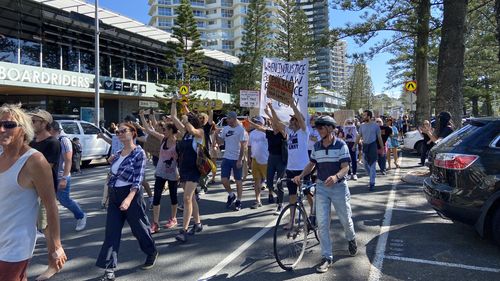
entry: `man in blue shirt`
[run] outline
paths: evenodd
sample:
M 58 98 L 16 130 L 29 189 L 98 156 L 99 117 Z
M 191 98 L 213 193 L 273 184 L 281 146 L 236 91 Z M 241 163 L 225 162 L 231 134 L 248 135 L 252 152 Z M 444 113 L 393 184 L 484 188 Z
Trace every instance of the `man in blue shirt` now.
M 349 170 L 350 155 L 346 143 L 342 140 L 336 138 L 334 134 L 335 126 L 335 120 L 329 116 L 321 116 L 315 121 L 315 125 L 322 139 L 314 144 L 314 148 L 311 153 L 311 159 L 301 174 L 292 180 L 299 185 L 303 177 L 307 175 L 317 166 L 317 183 L 315 195 L 316 207 L 316 213 L 322 257 L 321 263 L 316 267 L 316 271 L 320 273 L 327 272 L 333 261 L 332 245 L 330 235 L 331 207 L 332 203 L 344 229 L 346 239 L 348 240 L 348 249 L 351 256 L 355 255 L 357 251 L 357 245 L 355 239 L 355 234 L 350 203 L 350 194 L 346 180 L 346 176 Z

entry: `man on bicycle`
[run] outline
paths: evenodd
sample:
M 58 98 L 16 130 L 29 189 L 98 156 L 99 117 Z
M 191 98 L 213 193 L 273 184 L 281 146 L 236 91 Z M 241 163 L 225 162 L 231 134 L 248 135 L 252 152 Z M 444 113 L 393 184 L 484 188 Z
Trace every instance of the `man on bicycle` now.
M 333 261 L 333 256 L 332 245 L 329 232 L 331 217 L 331 205 L 333 205 L 338 215 L 345 232 L 345 236 L 348 241 L 348 247 L 350 255 L 353 256 L 357 253 L 357 247 L 353 222 L 351 217 L 350 194 L 345 177 L 349 170 L 350 155 L 346 143 L 342 140 L 335 137 L 334 132 L 336 124 L 335 120 L 329 116 L 321 116 L 315 120 L 315 125 L 322 139 L 314 144 L 314 148 L 311 153 L 311 159 L 300 175 L 296 176 L 293 180 L 296 184 L 300 184 L 303 177 L 307 175 L 317 166 L 317 184 L 315 193 L 316 215 L 317 222 L 322 255 L 322 262 L 316 267 L 317 272 L 322 273 L 327 272 Z

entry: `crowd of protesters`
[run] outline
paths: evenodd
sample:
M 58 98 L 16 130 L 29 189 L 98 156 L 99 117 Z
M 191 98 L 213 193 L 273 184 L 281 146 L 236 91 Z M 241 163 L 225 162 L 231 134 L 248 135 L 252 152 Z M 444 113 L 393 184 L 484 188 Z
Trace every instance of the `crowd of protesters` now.
M 366 109 L 359 118 L 349 118 L 342 124 L 337 124 L 333 116 L 317 114 L 307 120 L 295 105 L 290 106 L 293 112 L 289 120 L 281 120 L 271 102 L 264 111 L 267 116 L 254 116 L 242 122 L 235 112 L 227 112 L 226 125 L 217 129 L 213 119 L 213 112 L 203 113 L 190 112 L 186 104 L 180 104 L 181 114 L 177 114 L 179 102 L 173 97 L 169 114 L 157 120 L 154 111 L 139 111 L 139 123 L 134 116 L 128 116 L 121 122 L 110 127 L 112 138 L 100 133 L 99 137 L 111 144 L 110 168 L 103 193 L 102 205 L 107 211 L 106 223 L 102 246 L 95 265 L 105 270 L 102 280 L 114 280 L 117 265 L 123 226 L 127 222 L 146 257 L 142 269 L 151 269 L 159 256 L 153 235 L 161 231 L 161 199 L 167 185 L 170 198 L 170 209 L 164 229 L 180 228 L 175 239 L 185 244 L 204 229 L 201 218 L 203 212 L 198 204 L 200 188 L 207 190 L 209 183 L 215 181 L 215 169 L 206 172 L 200 168 L 201 163 L 216 163 L 219 147 L 225 146 L 220 165 L 222 183 L 227 193 L 226 208 L 238 211 L 245 207 L 242 202 L 243 192 L 244 168 L 250 167 L 253 179 L 255 202 L 250 206 L 253 210 L 263 206 L 262 191 L 267 188 L 268 204 L 276 204 L 276 216 L 281 212 L 284 202 L 284 191 L 276 180 L 285 177 L 289 203 L 295 203 L 302 181 L 315 182 L 317 186 L 314 196 L 318 228 L 323 260 L 315 270 L 325 273 L 331 265 L 333 257 L 329 231 L 330 209 L 333 205 L 344 229 L 350 255 L 356 255 L 357 247 L 351 213 L 348 180 L 358 180 L 358 164 L 362 164 L 369 178 L 368 191 L 376 190 L 377 162 L 381 176 L 393 167 L 400 168 L 398 149 L 402 134 L 409 130 L 408 118 L 375 118 L 372 111 Z M 77 232 L 86 228 L 87 215 L 76 201 L 70 197 L 71 171 L 79 172 L 82 149 L 78 139 L 71 140 L 61 134 L 61 128 L 48 111 L 38 110 L 28 113 L 18 105 L 3 105 L 0 109 L 0 179 L 4 184 L 6 196 L 0 197 L 0 210 L 4 215 L 0 219 L 0 280 L 26 280 L 26 270 L 34 249 L 38 229 L 45 236 L 48 252 L 48 268 L 36 280 L 47 280 L 61 269 L 67 260 L 60 240 L 59 220 L 56 200 L 74 214 Z M 427 120 L 419 128 L 425 141 L 422 162 L 431 146 L 452 132 L 451 116 L 446 111 L 438 115 L 441 126 L 434 131 Z M 154 186 L 152 190 L 144 173 L 149 155 L 155 167 Z M 178 224 L 177 213 L 182 202 L 183 220 Z M 312 209 L 313 195 L 310 191 L 306 197 Z M 183 188 L 182 199 L 178 200 L 178 187 Z M 147 212 L 149 207 L 153 211 L 151 224 Z M 147 207 L 143 196 L 145 191 L 149 199 Z M 236 192 L 230 187 L 233 179 L 236 186 Z M 292 220 L 285 228 L 293 228 Z M 21 243 L 18 235 L 25 238 Z

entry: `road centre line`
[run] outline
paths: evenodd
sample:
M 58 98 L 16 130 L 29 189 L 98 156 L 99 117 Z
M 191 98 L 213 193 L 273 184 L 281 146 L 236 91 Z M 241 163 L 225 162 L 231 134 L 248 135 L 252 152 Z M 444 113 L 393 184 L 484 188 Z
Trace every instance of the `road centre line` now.
M 410 262 L 417 263 L 433 265 L 440 266 L 452 267 L 456 268 L 472 270 L 483 271 L 487 272 L 500 273 L 500 268 L 481 267 L 454 263 L 443 262 L 428 260 L 419 259 L 404 257 L 388 255 L 383 257 L 386 259 L 400 261 Z
M 392 188 L 391 188 L 385 210 L 383 223 L 381 227 L 375 252 L 375 256 L 371 265 L 369 274 L 368 281 L 376 281 L 380 280 L 382 273 L 383 262 L 389 233 L 391 227 L 392 213 L 393 212 L 396 194 L 396 188 L 398 183 L 400 179 L 399 176 L 400 168 L 397 168 L 392 181 Z M 402 156 L 400 159 L 402 160 Z
M 199 278 L 198 277 L 198 281 L 204 281 L 209 280 L 214 277 L 226 266 L 240 255 L 276 225 L 277 218 L 275 218 L 262 229 L 252 237 L 234 251 L 224 259 L 215 266 L 209 271 Z

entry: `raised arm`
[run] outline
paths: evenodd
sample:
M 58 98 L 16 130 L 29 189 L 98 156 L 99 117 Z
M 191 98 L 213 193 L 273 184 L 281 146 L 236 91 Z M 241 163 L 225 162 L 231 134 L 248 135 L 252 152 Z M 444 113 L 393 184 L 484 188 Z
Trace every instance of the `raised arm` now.
M 213 115 L 213 110 L 209 110 L 208 119 L 208 123 L 209 125 L 213 125 L 214 122 L 213 121 L 214 113 Z
M 250 120 L 250 118 L 247 119 L 250 125 L 255 129 L 259 131 L 266 132 L 266 128 L 263 126 L 255 123 Z
M 275 126 L 280 133 L 285 136 L 286 134 L 285 126 L 279 119 L 276 112 L 272 106 L 272 103 L 269 103 L 268 106 L 270 110 L 272 117 L 272 121 Z
M 144 113 L 142 110 L 139 112 L 139 116 L 142 123 L 145 124 L 144 128 L 146 132 L 149 136 L 152 136 L 157 139 L 161 141 L 164 137 L 164 135 L 154 130 L 154 127 L 155 125 L 152 126 L 145 122 Z M 156 119 L 154 122 L 151 123 L 156 123 Z
M 300 129 L 304 131 L 307 131 L 307 125 L 303 116 L 300 112 L 295 103 L 291 103 L 293 104 L 291 106 L 295 116 L 299 124 Z

